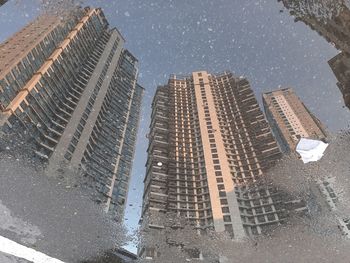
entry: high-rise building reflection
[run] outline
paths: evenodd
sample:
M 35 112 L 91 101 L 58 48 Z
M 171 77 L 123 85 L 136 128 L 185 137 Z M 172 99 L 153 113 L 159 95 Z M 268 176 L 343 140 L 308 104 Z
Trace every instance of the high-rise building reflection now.
M 326 0 L 314 1 L 308 1 L 304 0 L 300 1 L 292 0 L 282 0 L 285 7 L 289 10 L 291 15 L 295 16 L 295 21 L 302 21 L 312 29 L 317 32 L 329 42 L 342 52 L 328 61 L 329 64 L 338 80 L 337 86 L 338 86 L 343 95 L 345 104 L 350 110 L 350 10 L 346 0 L 340 0 L 330 1 Z
M 201 232 L 205 233 L 206 229 L 229 233 L 235 239 L 268 232 L 271 226 L 282 223 L 287 218 L 287 210 L 282 197 L 275 187 L 257 184 L 267 169 L 272 166 L 281 155 L 281 153 L 247 79 L 235 76 L 231 73 L 211 74 L 205 71 L 199 71 L 187 76 L 172 75 L 167 85 L 158 87 L 152 105 L 151 122 L 142 211 L 143 225 L 149 228 L 147 235 L 152 235 L 152 231 L 162 231 L 164 226 L 156 220 L 162 213 L 172 213 L 186 218 Z M 151 247 L 142 247 L 139 254 L 144 257 L 156 257 L 158 252 Z
M 319 119 L 316 118 L 291 88 L 285 88 L 263 94 L 263 102 L 266 116 L 280 148 L 283 153 L 296 155 L 296 146 L 301 138 L 305 138 L 319 140 L 328 140 L 328 133 L 326 129 Z M 323 196 L 324 197 L 318 200 L 320 206 L 328 207 L 330 210 L 335 212 L 334 214 L 337 219 L 339 228 L 344 235 L 349 237 L 350 231 L 350 218 L 347 216 L 339 216 L 336 211 L 339 197 L 334 189 L 334 183 L 335 177 L 331 175 L 324 178 L 318 178 L 310 187 L 310 191 L 316 196 L 320 190 Z
M 126 200 L 140 111 L 143 88 L 137 84 L 138 61 L 129 51 L 123 48 L 124 40 L 116 28 L 109 28 L 108 23 L 101 9 L 86 8 L 73 11 L 65 18 L 47 14 L 40 16 L 0 45 L 0 127 L 6 134 L 19 134 L 16 138 L 20 136 L 29 137 L 34 155 L 48 165 L 48 171 L 58 170 L 64 163 L 76 168 L 81 167 L 88 178 L 91 187 L 97 194 L 95 201 L 106 204 L 106 210 L 116 218 L 123 216 Z
M 263 103 L 266 116 L 282 152 L 285 153 L 293 152 L 300 138 L 304 138 L 317 139 L 321 140 L 327 137 L 326 131 L 322 124 L 307 108 L 291 88 L 284 88 L 276 91 L 268 92 L 263 94 Z

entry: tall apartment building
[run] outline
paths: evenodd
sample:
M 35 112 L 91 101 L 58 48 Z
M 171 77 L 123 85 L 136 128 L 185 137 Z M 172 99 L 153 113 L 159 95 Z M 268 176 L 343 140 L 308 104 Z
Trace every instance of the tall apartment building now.
M 142 210 L 143 224 L 156 231 L 162 230 L 162 225 L 157 224 L 153 219 L 164 213 L 175 213 L 190 220 L 199 229 L 204 230 L 208 228 L 219 232 L 228 231 L 236 240 L 248 235 L 263 233 L 272 224 L 277 224 L 285 220 L 285 213 L 280 196 L 274 188 L 261 188 L 252 186 L 280 156 L 280 151 L 255 97 L 248 81 L 244 78 L 238 78 L 229 72 L 214 75 L 202 70 L 187 76 L 171 76 L 167 85 L 158 87 L 152 105 L 152 112 L 149 139 L 148 156 L 144 186 L 143 206 Z M 154 256 L 154 250 L 142 248 L 140 255 Z
M 284 88 L 276 91 L 268 92 L 263 94 L 263 101 L 266 117 L 269 123 L 282 152 L 286 153 L 294 150 L 300 138 L 305 138 L 324 139 L 328 136 L 322 124 L 307 108 L 291 88 Z
M 96 190 L 98 202 L 106 203 L 106 210 L 116 216 L 122 216 L 125 205 L 138 125 L 143 88 L 137 84 L 137 59 L 127 50 L 123 48 L 124 40 L 116 28 L 109 28 L 108 23 L 101 9 L 86 8 L 76 10 L 63 19 L 50 15 L 42 15 L 0 45 L 0 128 L 6 133 L 25 133 L 30 136 L 35 155 L 47 164 L 48 171 L 59 168 L 64 162 L 75 168 L 82 167 L 91 182 L 90 186 Z

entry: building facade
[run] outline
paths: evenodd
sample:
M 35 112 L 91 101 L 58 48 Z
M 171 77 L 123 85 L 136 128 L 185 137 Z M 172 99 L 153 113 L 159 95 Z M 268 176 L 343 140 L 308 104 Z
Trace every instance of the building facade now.
M 150 229 L 161 230 L 163 226 L 152 219 L 164 213 L 172 213 L 189 219 L 199 232 L 208 229 L 213 229 L 218 232 L 229 232 L 234 239 L 240 239 L 245 236 L 263 233 L 271 225 L 281 223 L 286 217 L 281 198 L 276 189 L 265 187 L 261 188 L 255 184 L 264 173 L 281 155 L 275 140 L 260 108 L 248 81 L 244 78 L 237 78 L 230 72 L 214 75 L 202 70 L 189 76 L 171 76 L 167 85 L 158 87 L 152 105 L 152 112 L 149 139 L 148 156 L 144 186 L 143 206 L 142 211 L 143 221 Z M 140 254 L 151 257 L 155 256 L 155 252 L 142 248 Z
M 42 15 L 0 45 L 0 127 L 6 133 L 23 132 L 30 136 L 35 156 L 47 164 L 47 171 L 58 170 L 63 164 L 82 169 L 91 180 L 91 187 L 97 191 L 96 201 L 106 204 L 106 211 L 122 217 L 125 205 L 138 125 L 143 89 L 137 82 L 138 71 L 137 67 L 138 61 L 130 52 L 123 48 L 124 40 L 116 28 L 109 28 L 108 23 L 101 9 L 84 8 L 75 10 L 64 19 L 50 15 Z
M 326 139 L 327 135 L 326 131 L 322 124 L 307 108 L 291 88 L 286 88 L 274 91 L 263 94 L 263 103 L 266 116 L 280 148 L 283 153 L 293 152 L 300 138 Z

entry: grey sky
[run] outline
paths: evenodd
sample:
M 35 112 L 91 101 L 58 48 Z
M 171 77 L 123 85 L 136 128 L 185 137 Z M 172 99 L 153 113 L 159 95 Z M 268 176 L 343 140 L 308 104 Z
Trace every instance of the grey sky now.
M 127 42 L 126 47 L 140 60 L 140 72 L 139 81 L 146 89 L 143 107 L 143 114 L 140 127 L 126 216 L 130 227 L 136 227 L 139 219 L 145 169 L 147 142 L 145 136 L 148 131 L 152 97 L 157 85 L 166 83 L 169 75 L 173 73 L 184 74 L 199 70 L 206 70 L 210 72 L 219 72 L 229 69 L 237 74 L 247 76 L 260 102 L 262 92 L 277 89 L 280 85 L 293 87 L 312 112 L 332 131 L 348 127 L 350 115 L 347 109 L 343 108 L 343 101 L 336 85 L 336 80 L 327 63 L 338 51 L 317 34 L 301 22 L 295 23 L 287 11 L 280 12 L 284 7 L 275 0 L 164 0 L 88 0 L 83 3 L 103 8 L 110 24 L 121 31 Z M 19 29 L 38 14 L 37 0 L 11 0 L 0 9 L 0 42 Z

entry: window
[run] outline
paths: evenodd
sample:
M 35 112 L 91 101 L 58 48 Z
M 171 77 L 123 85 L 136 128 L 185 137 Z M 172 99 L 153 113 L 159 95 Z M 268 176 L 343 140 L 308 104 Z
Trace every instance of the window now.
M 224 184 L 221 184 L 217 185 L 219 192 L 221 190 L 225 190 Z
M 227 205 L 228 203 L 227 199 L 220 199 L 221 206 L 222 205 Z
M 225 224 L 224 227 L 225 227 L 225 231 L 229 233 L 233 239 L 233 233 L 234 235 L 233 230 L 233 228 L 231 224 Z
M 220 171 L 215 171 L 215 175 L 218 176 L 222 176 L 222 172 Z
M 222 207 L 222 213 L 230 213 L 229 207 Z
M 226 192 L 222 191 L 219 191 L 219 197 L 226 197 Z
M 231 222 L 231 217 L 226 215 L 224 216 L 223 217 L 224 222 Z
M 263 216 L 258 216 L 258 222 L 260 223 L 264 223 L 265 221 L 265 217 Z

